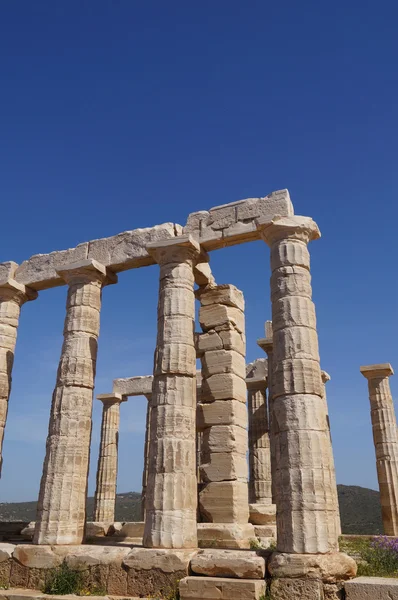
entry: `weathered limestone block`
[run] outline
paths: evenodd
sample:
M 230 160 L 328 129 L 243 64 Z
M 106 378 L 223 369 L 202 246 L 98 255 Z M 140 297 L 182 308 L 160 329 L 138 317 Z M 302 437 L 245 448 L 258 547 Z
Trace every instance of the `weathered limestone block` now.
M 248 422 L 248 418 L 246 405 L 239 401 L 235 400 L 215 400 L 217 401 L 206 403 L 199 403 L 197 409 L 197 428 L 201 431 L 212 426 L 225 425 L 238 426 L 242 428 L 247 428 Z
M 10 559 L 16 547 L 14 544 L 6 543 L 0 543 L 0 563 Z
M 219 304 L 213 304 L 215 305 L 202 306 L 199 311 L 199 321 L 204 333 L 212 329 L 216 329 L 224 327 L 230 329 L 235 329 L 240 333 L 244 333 L 244 316 L 241 310 L 230 306 Z
M 163 548 L 191 548 L 197 546 L 196 520 L 197 503 L 196 454 L 196 355 L 194 338 L 195 307 L 193 266 L 200 260 L 200 246 L 188 236 L 183 236 L 178 239 L 149 245 L 147 251 L 160 266 L 158 317 L 158 332 L 154 364 L 154 379 L 152 389 L 148 471 L 145 506 L 146 513 L 144 537 L 144 546 Z M 169 314 L 165 317 L 165 308 Z
M 263 557 L 259 556 L 254 552 L 230 550 L 214 550 L 210 549 L 200 551 L 197 555 L 192 558 L 190 566 L 194 574 L 216 577 L 228 577 L 244 579 L 264 579 L 265 575 L 265 561 Z
M 248 439 L 247 430 L 239 426 L 233 425 L 214 425 L 204 431 L 202 444 L 207 445 L 207 450 L 210 454 L 215 453 L 222 453 L 235 452 L 246 456 Z
M 233 399 L 237 400 L 246 404 L 247 396 L 247 391 L 245 381 L 244 379 L 232 373 L 223 373 L 219 374 L 213 375 L 206 379 L 203 380 L 202 387 L 201 402 L 213 402 L 214 400 Z
M 359 369 L 368 381 L 372 426 L 376 457 L 376 463 L 378 476 L 384 533 L 391 536 L 398 536 L 398 436 L 395 412 L 388 378 L 394 373 L 390 363 L 376 365 L 364 366 Z
M 206 286 L 213 287 L 216 285 L 215 280 L 208 262 L 200 262 L 194 266 L 194 271 L 195 283 L 199 286 Z
M 296 334 L 296 328 L 307 328 L 316 333 L 316 318 L 311 296 L 308 243 L 321 235 L 316 225 L 309 217 L 290 216 L 275 219 L 270 223 L 258 221 L 262 236 L 271 249 L 271 283 L 273 343 L 273 354 L 279 358 L 272 363 L 271 436 L 276 468 L 273 474 L 274 483 L 273 490 L 277 507 L 278 551 L 290 553 L 327 553 L 338 549 L 336 486 L 326 406 L 319 362 L 318 347 L 313 333 L 306 335 L 301 330 Z M 299 416 L 299 407 L 308 402 L 310 407 Z M 302 352 L 301 340 L 313 340 Z M 282 330 L 287 333 L 276 336 Z
M 201 290 L 197 294 L 200 298 L 201 305 L 204 306 L 215 305 L 220 304 L 237 308 L 238 309 L 243 312 L 245 307 L 244 299 L 242 291 L 232 285 L 227 284 L 225 285 L 218 285 L 215 290 L 213 288 Z
M 215 374 L 226 373 L 233 373 L 240 376 L 245 367 L 245 360 L 243 356 L 233 350 L 223 350 L 208 351 L 204 353 L 202 361 L 202 371 L 203 377 L 208 378 Z
M 0 273 L 0 478 L 3 462 L 2 449 L 8 410 L 8 402 L 11 390 L 12 372 L 19 319 L 21 307 L 26 301 L 32 300 L 37 297 L 37 292 L 17 282 L 13 277 L 17 267 L 16 263 L 11 262 L 7 263 L 3 263 Z
M 398 579 L 375 577 L 359 577 L 345 584 L 345 596 L 346 600 L 398 600 Z
M 263 525 L 258 525 L 254 524 L 254 529 L 256 537 L 262 540 L 266 539 L 267 540 L 276 539 L 276 521 L 274 516 L 274 522 L 273 524 Z
M 146 396 L 152 393 L 153 376 L 149 375 L 147 376 L 139 376 L 127 378 L 122 378 L 113 380 L 113 392 L 120 394 L 123 396 L 139 396 L 143 395 Z
M 111 394 L 103 394 L 96 397 L 103 403 L 101 435 L 97 472 L 97 482 L 94 503 L 94 521 L 98 522 L 113 523 L 115 519 L 115 510 L 117 479 L 118 461 L 118 448 L 120 416 L 120 404 L 127 399 L 120 394 L 113 393 Z
M 324 600 L 323 585 L 321 581 L 317 580 L 279 578 L 271 580 L 271 596 L 273 600 Z
M 287 216 L 295 214 L 287 189 L 273 192 L 264 198 L 251 198 L 215 207 L 207 211 L 200 211 L 190 214 L 184 229 L 184 233 L 190 233 L 195 239 L 199 240 L 202 246 L 207 250 L 211 250 L 252 240 L 259 239 L 259 233 L 256 226 L 258 218 L 270 222 L 277 216 Z
M 247 483 L 244 481 L 235 481 L 225 481 L 217 482 L 213 481 L 208 483 L 200 493 L 199 497 L 200 509 L 202 516 L 207 517 L 207 521 L 213 523 L 234 523 L 247 524 L 249 515 L 247 492 Z
M 268 569 L 272 577 L 279 578 L 296 578 L 317 579 L 325 583 L 334 583 L 355 577 L 357 570 L 357 566 L 354 560 L 346 554 L 339 552 L 334 552 L 326 554 L 290 554 L 275 552 L 272 555 L 268 563 Z
M 64 343 L 59 365 L 66 363 L 73 365 L 74 378 L 68 378 L 66 374 L 60 367 L 53 396 L 47 444 L 39 497 L 34 544 L 79 544 L 83 541 L 85 523 L 87 478 L 88 473 L 92 418 L 92 405 L 99 326 L 99 315 L 102 286 L 116 281 L 115 276 L 107 272 L 104 266 L 94 261 L 87 260 L 57 270 L 69 285 L 64 333 Z M 81 338 L 88 338 L 89 343 L 80 343 Z
M 251 503 L 250 505 L 249 503 L 250 522 L 255 525 L 274 525 L 276 522 L 276 506 L 273 504 L 269 504 Z
M 237 598 L 240 600 L 258 600 L 265 595 L 265 582 L 253 579 L 231 579 L 215 577 L 185 577 L 180 583 L 179 588 L 181 600 L 229 600 Z

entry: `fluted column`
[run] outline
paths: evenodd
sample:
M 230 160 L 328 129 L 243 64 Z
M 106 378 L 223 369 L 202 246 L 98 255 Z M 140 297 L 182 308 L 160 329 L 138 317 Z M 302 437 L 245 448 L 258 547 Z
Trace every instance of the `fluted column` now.
M 390 363 L 360 367 L 360 371 L 368 381 L 372 426 L 376 457 L 376 462 L 380 494 L 384 532 L 387 536 L 398 536 L 398 437 L 395 412 L 389 384 L 389 377 L 394 373 Z
M 195 305 L 193 267 L 200 254 L 199 244 L 188 235 L 174 239 L 150 244 L 147 249 L 160 266 L 160 275 L 158 313 L 158 330 L 154 364 L 154 375 L 152 395 L 145 528 L 143 542 L 145 547 L 166 548 L 189 548 L 197 546 L 196 514 L 197 508 L 196 446 L 196 355 L 194 339 Z
M 271 473 L 271 488 L 272 502 L 275 503 L 275 491 L 276 469 L 276 460 L 277 452 L 276 448 L 277 438 L 274 434 L 272 425 L 273 415 L 273 406 L 272 402 L 273 396 L 273 340 L 272 321 L 269 320 L 265 322 L 265 338 L 261 338 L 257 340 L 257 344 L 262 348 L 267 355 L 268 365 L 267 383 L 268 391 L 268 407 L 269 427 L 270 449 Z
M 141 507 L 141 517 L 142 521 L 145 521 L 146 503 L 146 495 L 148 475 L 149 446 L 150 434 L 151 408 L 152 394 L 147 394 L 145 397 L 147 398 L 146 425 L 144 447 L 144 460 L 142 480 Z
M 326 388 L 326 384 L 331 378 L 329 374 L 325 371 L 321 369 L 321 374 L 323 386 L 323 398 L 325 405 L 325 410 L 327 415 L 327 419 L 329 430 L 331 443 L 330 446 L 332 451 L 332 441 L 330 430 L 330 423 L 328 406 L 327 401 Z M 341 534 L 341 523 L 339 503 L 338 497 L 337 486 L 336 484 L 335 491 L 336 515 L 336 526 L 339 537 Z M 333 450 L 330 457 L 330 465 L 336 479 L 335 465 L 333 452 Z
M 87 260 L 56 270 L 69 286 L 67 299 L 63 346 L 57 376 L 57 382 L 53 395 L 48 435 L 39 498 L 34 544 L 79 544 L 83 541 L 86 515 L 87 480 L 88 474 L 92 419 L 92 407 L 100 316 L 102 286 L 116 281 L 116 276 L 109 274 L 104 266 L 93 260 Z
M 3 457 L 2 451 L 8 408 L 8 402 L 11 390 L 12 371 L 20 312 L 21 306 L 27 301 L 37 298 L 37 292 L 15 281 L 11 276 L 7 276 L 4 280 L 0 280 L 0 478 L 1 476 Z M 7 263 L 12 265 L 14 271 L 17 266 L 15 263 Z
M 309 217 L 295 216 L 276 218 L 271 223 L 259 224 L 263 238 L 271 249 L 271 287 L 273 342 L 272 396 L 272 425 L 277 441 L 275 496 L 277 508 L 277 547 L 279 552 L 294 553 L 326 553 L 338 549 L 338 532 L 336 527 L 335 478 L 330 460 L 331 452 L 330 436 L 323 396 L 315 312 L 312 296 L 308 242 L 321 236 L 317 226 Z
M 118 460 L 119 427 L 120 423 L 120 404 L 127 398 L 117 393 L 97 395 L 97 399 L 103 403 L 100 446 L 97 471 L 96 488 L 94 503 L 94 521 L 98 522 L 113 523 L 115 520 L 115 509 L 117 482 Z
M 249 465 L 250 469 L 249 488 L 249 503 L 268 504 L 272 504 L 271 485 L 270 443 L 269 436 L 269 424 L 266 394 L 266 388 L 262 389 L 251 388 L 248 384 L 248 403 L 249 425 Z

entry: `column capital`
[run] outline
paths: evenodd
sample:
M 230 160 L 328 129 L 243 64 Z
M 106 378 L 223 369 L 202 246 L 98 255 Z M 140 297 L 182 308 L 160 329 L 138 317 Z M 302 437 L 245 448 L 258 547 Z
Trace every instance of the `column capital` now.
M 394 374 L 393 368 L 392 368 L 391 364 L 387 363 L 381 363 L 383 364 L 378 364 L 363 366 L 360 367 L 360 371 L 365 378 L 369 380 L 371 379 L 388 377 Z
M 207 254 L 201 250 L 200 245 L 190 234 L 151 243 L 146 246 L 147 251 L 159 265 L 175 262 L 180 262 L 187 259 L 195 259 L 197 262 L 201 257 L 201 262 L 205 262 Z
M 267 355 L 271 352 L 273 351 L 273 339 L 272 337 L 268 337 L 266 338 L 261 338 L 257 339 L 257 344 Z
M 18 282 L 11 277 L 7 277 L 9 278 L 0 281 L 0 300 L 13 300 L 23 304 L 24 302 L 36 299 L 38 296 L 38 292 Z
M 321 374 L 322 382 L 325 384 L 329 381 L 331 380 L 331 376 L 326 372 L 327 371 L 321 370 Z
M 88 259 L 65 265 L 56 269 L 57 274 L 68 284 L 87 283 L 94 281 L 99 281 L 106 285 L 117 283 L 117 275 L 109 270 L 104 265 L 93 259 Z
M 260 232 L 261 238 L 270 246 L 274 243 L 284 239 L 296 240 L 306 242 L 318 239 L 321 235 L 318 226 L 312 218 L 303 216 L 292 216 L 290 217 L 276 217 L 271 222 L 260 219 L 257 222 L 257 228 Z
M 127 397 L 119 393 L 111 392 L 113 393 L 101 394 L 97 395 L 97 400 L 101 401 L 104 405 L 107 404 L 119 404 L 123 402 L 127 401 Z

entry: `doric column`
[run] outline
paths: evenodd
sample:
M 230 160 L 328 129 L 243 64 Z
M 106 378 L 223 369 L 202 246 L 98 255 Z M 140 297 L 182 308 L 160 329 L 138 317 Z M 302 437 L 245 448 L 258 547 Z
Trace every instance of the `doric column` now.
M 92 407 L 100 317 L 101 293 L 103 285 L 116 282 L 116 276 L 107 272 L 104 266 L 93 260 L 87 260 L 61 268 L 56 271 L 68 284 L 68 291 L 64 332 L 64 341 L 57 376 L 57 382 L 53 395 L 48 435 L 39 498 L 34 544 L 80 544 L 84 536 L 86 509 L 87 483 L 92 421 Z
M 196 355 L 194 339 L 195 305 L 193 267 L 200 255 L 200 245 L 189 236 L 183 236 L 174 239 L 150 244 L 147 249 L 160 266 L 160 275 L 158 313 L 158 330 L 154 364 L 154 376 L 152 394 L 145 528 L 143 542 L 145 547 L 166 548 L 189 548 L 197 546 L 196 514 L 197 506 L 196 450 Z
M 152 394 L 146 394 L 145 396 L 147 400 L 146 423 L 145 437 L 144 444 L 144 460 L 142 480 L 141 507 L 141 517 L 142 521 L 145 521 L 146 503 L 146 495 L 148 475 L 149 446 L 150 434 L 151 408 Z
M 395 413 L 389 382 L 389 377 L 394 373 L 390 363 L 359 367 L 360 371 L 368 381 L 372 426 L 376 457 L 376 462 L 380 494 L 384 532 L 388 536 L 398 536 L 398 437 Z
M 127 399 L 120 394 L 113 393 L 97 395 L 97 399 L 103 403 L 100 447 L 98 461 L 96 484 L 96 489 L 94 503 L 94 522 L 114 523 L 115 519 L 115 508 L 117 481 L 118 459 L 118 451 L 120 416 L 120 404 Z
M 8 402 L 11 390 L 12 371 L 20 312 L 21 306 L 27 301 L 37 298 L 37 292 L 15 281 L 12 277 L 17 266 L 16 263 L 6 263 L 9 268 L 6 277 L 0 280 L 0 478 L 3 461 L 2 449 L 8 409 Z
M 272 504 L 271 487 L 271 474 L 269 428 L 269 421 L 267 399 L 266 393 L 267 387 L 267 363 L 266 359 L 262 359 L 248 365 L 246 371 L 246 382 L 248 393 L 248 413 L 249 461 L 250 474 L 249 481 L 249 503 L 263 504 L 267 505 Z M 259 373 L 260 369 L 261 364 L 263 372 Z
M 330 460 L 331 468 L 334 474 L 334 476 L 336 479 L 335 466 L 332 445 L 332 440 L 330 430 L 330 422 L 326 391 L 326 384 L 331 378 L 329 374 L 325 371 L 321 369 L 321 374 L 323 386 L 323 398 L 325 405 L 325 409 L 327 416 L 327 421 L 329 429 L 330 437 L 331 442 L 330 447 L 332 451 L 331 453 Z M 336 525 L 339 537 L 341 534 L 341 524 L 339 502 L 338 497 L 337 486 L 336 484 L 335 491 L 336 515 L 337 522 Z
M 214 546 L 228 548 L 249 547 L 250 538 L 254 537 L 254 529 L 248 522 L 249 515 L 248 496 L 248 467 L 246 457 L 248 447 L 245 369 L 245 340 L 244 301 L 242 292 L 232 285 L 221 285 L 198 290 L 197 295 L 201 303 L 199 319 L 203 332 L 199 337 L 197 347 L 202 365 L 202 378 L 201 403 L 198 408 L 198 428 L 202 433 L 200 469 L 201 490 L 199 494 L 199 504 L 201 520 L 200 531 L 202 545 L 211 538 Z
M 338 532 L 336 526 L 335 478 L 330 458 L 332 452 L 325 403 L 321 401 L 323 394 L 315 314 L 310 279 L 308 242 L 321 236 L 317 226 L 309 217 L 279 217 L 268 223 L 260 225 L 262 236 L 271 249 L 271 289 L 273 341 L 272 396 L 272 426 L 276 439 L 276 469 L 275 497 L 277 508 L 277 547 L 279 552 L 294 553 L 326 553 L 338 549 Z
M 270 448 L 271 472 L 271 491 L 273 504 L 275 502 L 275 490 L 276 472 L 277 468 L 276 459 L 277 454 L 276 445 L 278 441 L 272 426 L 273 418 L 273 406 L 272 402 L 273 398 L 273 338 L 272 321 L 269 320 L 265 322 L 265 337 L 257 340 L 257 343 L 267 355 L 268 367 L 267 381 L 268 385 L 268 408 L 269 426 Z

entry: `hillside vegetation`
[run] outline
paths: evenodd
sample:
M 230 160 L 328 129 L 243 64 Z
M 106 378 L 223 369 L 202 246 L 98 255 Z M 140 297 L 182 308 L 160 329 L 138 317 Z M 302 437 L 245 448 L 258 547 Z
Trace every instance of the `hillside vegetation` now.
M 356 486 L 350 486 L 338 485 L 338 491 L 343 534 L 379 534 L 383 532 L 380 507 L 379 492 Z M 141 494 L 134 492 L 117 494 L 116 509 L 116 521 L 139 521 L 141 517 Z M 34 521 L 36 516 L 36 502 L 26 502 L 22 503 L 0 503 L 0 521 Z M 94 498 L 88 498 L 88 520 L 92 520 Z

